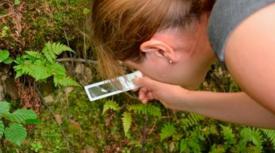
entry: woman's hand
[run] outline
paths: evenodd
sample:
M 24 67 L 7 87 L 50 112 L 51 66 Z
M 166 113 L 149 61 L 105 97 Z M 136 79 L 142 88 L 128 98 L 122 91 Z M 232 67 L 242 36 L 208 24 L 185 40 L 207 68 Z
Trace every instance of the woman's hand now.
M 190 91 L 187 90 L 179 86 L 159 82 L 151 79 L 147 77 L 138 78 L 135 82 L 137 85 L 141 87 L 139 91 L 139 98 L 143 103 L 147 103 L 149 101 L 154 99 L 158 100 L 167 108 L 174 110 L 186 110 L 187 104 L 187 98 L 190 92 Z

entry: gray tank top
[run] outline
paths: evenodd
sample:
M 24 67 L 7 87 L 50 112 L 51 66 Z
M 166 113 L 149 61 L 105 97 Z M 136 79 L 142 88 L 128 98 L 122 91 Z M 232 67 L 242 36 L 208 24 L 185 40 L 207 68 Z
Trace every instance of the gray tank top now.
M 265 7 L 270 4 L 275 2 L 275 0 L 217 0 L 211 13 L 208 30 L 209 28 L 209 39 L 213 48 L 213 49 L 221 62 L 224 62 L 224 47 L 227 39 L 231 32 L 245 19 L 255 12 Z

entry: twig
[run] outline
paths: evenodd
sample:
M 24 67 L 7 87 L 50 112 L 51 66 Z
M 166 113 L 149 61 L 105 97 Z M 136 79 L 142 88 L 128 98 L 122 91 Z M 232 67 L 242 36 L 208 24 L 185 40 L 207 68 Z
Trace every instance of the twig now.
M 94 64 L 96 65 L 97 63 L 97 61 L 92 60 L 88 60 L 80 58 L 60 58 L 62 59 L 57 59 L 58 62 L 77 62 L 81 63 Z

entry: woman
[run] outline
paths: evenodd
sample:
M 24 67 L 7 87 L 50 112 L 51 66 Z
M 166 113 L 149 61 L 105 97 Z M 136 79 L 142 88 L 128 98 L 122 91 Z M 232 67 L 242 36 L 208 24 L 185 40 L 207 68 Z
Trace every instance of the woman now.
M 194 112 L 217 119 L 230 122 L 266 128 L 275 128 L 275 4 L 275 0 L 221 0 L 215 1 L 209 0 L 95 0 L 93 7 L 92 24 L 92 38 L 96 48 L 100 63 L 102 73 L 110 76 L 119 71 L 119 60 L 128 66 L 139 70 L 144 74 L 143 78 L 137 80 L 136 84 L 140 85 L 139 97 L 143 103 L 156 99 L 169 109 Z M 218 93 L 194 90 L 203 80 L 210 66 L 216 59 L 216 55 L 226 66 L 243 91 L 238 93 Z

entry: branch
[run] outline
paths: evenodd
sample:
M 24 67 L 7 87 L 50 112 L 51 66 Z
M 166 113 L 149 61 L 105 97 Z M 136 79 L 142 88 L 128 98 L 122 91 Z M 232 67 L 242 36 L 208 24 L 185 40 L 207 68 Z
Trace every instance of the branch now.
M 77 62 L 81 63 L 94 64 L 96 65 L 97 63 L 97 61 L 92 60 L 88 60 L 80 58 L 60 58 L 62 59 L 57 59 L 58 62 Z

